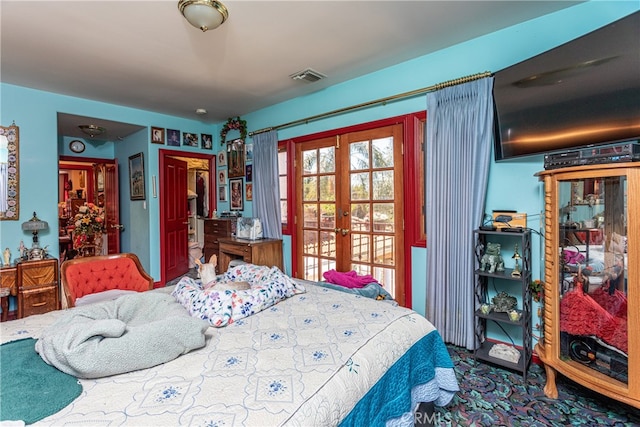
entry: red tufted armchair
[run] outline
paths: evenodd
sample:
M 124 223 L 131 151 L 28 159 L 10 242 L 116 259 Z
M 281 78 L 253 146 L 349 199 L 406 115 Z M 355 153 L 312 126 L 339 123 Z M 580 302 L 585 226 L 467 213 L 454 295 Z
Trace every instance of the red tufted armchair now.
M 86 295 L 112 290 L 125 290 L 142 292 L 153 289 L 153 278 L 145 272 L 137 256 L 131 253 L 116 254 L 77 258 L 63 262 L 61 266 L 61 279 L 68 308 L 75 307 L 75 300 Z

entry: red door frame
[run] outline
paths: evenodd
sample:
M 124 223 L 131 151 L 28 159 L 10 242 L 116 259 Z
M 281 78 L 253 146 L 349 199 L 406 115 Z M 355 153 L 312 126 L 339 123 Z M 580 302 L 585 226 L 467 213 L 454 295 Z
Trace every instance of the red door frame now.
M 294 187 L 295 181 L 295 154 L 294 144 L 302 143 L 312 140 L 401 123 L 403 124 L 404 155 L 403 162 L 404 175 L 405 227 L 404 233 L 405 285 L 405 305 L 410 308 L 412 304 L 412 246 L 421 247 L 426 247 L 426 240 L 421 239 L 419 223 L 420 218 L 419 211 L 422 207 L 418 206 L 420 199 L 416 197 L 417 191 L 421 188 L 416 178 L 419 174 L 419 166 L 423 159 L 423 149 L 416 144 L 419 121 L 426 119 L 426 110 L 408 114 L 321 132 L 279 141 L 287 147 L 288 167 L 288 215 L 290 226 L 283 233 L 291 236 L 292 276 L 297 277 L 297 252 L 296 248 L 297 236 L 296 229 L 294 225 L 296 200 Z

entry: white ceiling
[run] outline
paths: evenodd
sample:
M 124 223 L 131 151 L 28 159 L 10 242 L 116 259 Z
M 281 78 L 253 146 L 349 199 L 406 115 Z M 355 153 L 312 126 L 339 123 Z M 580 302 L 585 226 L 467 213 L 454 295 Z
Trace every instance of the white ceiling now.
M 224 122 L 228 117 L 246 114 L 443 48 L 574 5 L 574 1 L 365 1 L 224 1 L 230 17 L 220 28 L 204 33 L 189 25 L 179 12 L 176 0 L 47 1 L 1 0 L 1 80 L 6 83 L 213 123 Z M 326 75 L 326 79 L 313 83 L 292 80 L 289 76 L 310 67 Z M 82 117 L 61 114 L 59 120 L 61 133 L 72 137 Z M 209 112 L 203 116 L 196 116 L 195 108 L 204 108 Z M 110 132 L 119 124 L 108 122 Z

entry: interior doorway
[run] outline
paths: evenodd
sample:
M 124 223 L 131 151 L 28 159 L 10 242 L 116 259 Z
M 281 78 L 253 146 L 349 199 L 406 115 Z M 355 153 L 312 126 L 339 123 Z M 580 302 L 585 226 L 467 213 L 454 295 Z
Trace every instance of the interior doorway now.
M 83 205 L 90 203 L 94 204 L 102 213 L 104 217 L 104 231 L 102 235 L 99 248 L 93 247 L 92 255 L 120 253 L 120 233 L 122 229 L 119 216 L 119 189 L 117 167 L 117 161 L 113 159 L 104 159 L 60 156 L 59 161 L 58 184 L 58 228 L 59 252 L 61 261 L 73 258 L 78 255 L 78 246 L 74 240 L 74 233 L 76 216 Z
M 187 273 L 190 269 L 195 267 L 195 259 L 199 259 L 203 256 L 204 240 L 204 221 L 211 216 L 216 207 L 216 199 L 212 179 L 216 179 L 210 171 L 215 171 L 215 155 L 168 150 L 159 150 L 159 189 L 161 281 L 165 283 Z

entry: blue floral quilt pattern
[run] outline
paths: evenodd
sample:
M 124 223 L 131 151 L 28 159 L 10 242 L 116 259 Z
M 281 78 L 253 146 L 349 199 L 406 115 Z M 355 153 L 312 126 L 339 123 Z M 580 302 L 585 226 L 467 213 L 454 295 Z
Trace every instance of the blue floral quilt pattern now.
M 443 370 L 452 375 L 453 370 L 440 360 L 442 353 L 419 355 L 431 351 L 429 346 L 417 344 L 436 329 L 424 317 L 413 311 L 386 302 L 324 288 L 292 278 L 296 286 L 304 286 L 307 292 L 293 295 L 250 316 L 242 317 L 222 328 L 207 328 L 205 347 L 190 352 L 164 364 L 133 372 L 91 380 L 80 380 L 84 392 L 64 409 L 38 422 L 43 425 L 220 426 L 316 426 L 337 425 L 346 418 L 377 383 L 384 384 L 384 378 L 402 380 L 403 374 L 387 377 L 387 373 L 404 372 L 413 365 L 405 363 L 403 356 L 410 351 L 410 360 L 418 360 L 425 375 L 412 375 L 411 384 L 433 383 L 432 362 L 436 372 Z M 38 338 L 42 330 L 55 321 L 65 311 L 55 311 L 0 324 L 0 340 L 4 342 L 27 337 Z M 448 402 L 451 387 L 444 387 L 437 380 L 428 398 L 437 402 Z M 388 395 L 379 387 L 379 399 L 392 401 L 398 389 L 390 389 Z M 411 409 L 406 401 L 399 409 L 402 414 Z M 174 288 L 163 288 L 151 292 L 172 292 Z M 438 338 L 434 335 L 425 344 L 433 344 Z

